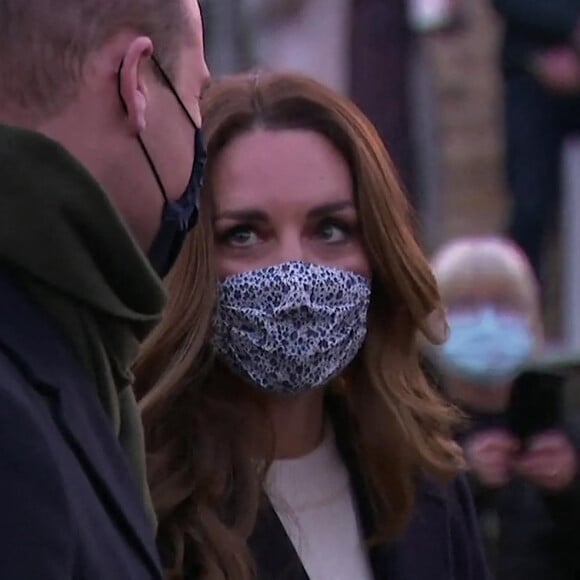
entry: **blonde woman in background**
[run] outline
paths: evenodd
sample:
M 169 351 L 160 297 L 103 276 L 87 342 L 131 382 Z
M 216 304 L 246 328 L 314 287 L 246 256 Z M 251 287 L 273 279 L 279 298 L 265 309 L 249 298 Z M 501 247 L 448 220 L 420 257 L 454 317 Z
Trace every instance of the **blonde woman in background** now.
M 562 423 L 535 434 L 525 441 L 520 440 L 512 433 L 508 417 L 516 379 L 522 397 L 533 397 L 533 380 L 548 380 L 549 375 L 521 374 L 524 368 L 542 348 L 543 337 L 538 284 L 524 254 L 511 242 L 497 237 L 457 239 L 442 247 L 432 262 L 447 312 L 450 329 L 450 338 L 434 355 L 433 359 L 441 377 L 444 391 L 468 415 L 469 423 L 460 437 L 472 475 L 472 486 L 485 534 L 489 540 L 493 564 L 498 580 L 575 580 L 580 578 L 580 556 L 579 547 L 580 523 L 577 449 L 572 442 L 574 436 Z

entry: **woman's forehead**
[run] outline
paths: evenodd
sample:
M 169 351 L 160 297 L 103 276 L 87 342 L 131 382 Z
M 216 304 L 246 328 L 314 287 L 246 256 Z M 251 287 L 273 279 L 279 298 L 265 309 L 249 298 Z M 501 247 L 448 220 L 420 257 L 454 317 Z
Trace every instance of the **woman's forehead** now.
M 294 207 L 354 199 L 350 169 L 343 157 L 326 138 L 312 131 L 294 130 L 254 130 L 238 137 L 226 146 L 219 156 L 214 175 L 214 202 L 218 213 L 225 210 L 267 206 L 279 207 L 280 211 L 288 211 Z

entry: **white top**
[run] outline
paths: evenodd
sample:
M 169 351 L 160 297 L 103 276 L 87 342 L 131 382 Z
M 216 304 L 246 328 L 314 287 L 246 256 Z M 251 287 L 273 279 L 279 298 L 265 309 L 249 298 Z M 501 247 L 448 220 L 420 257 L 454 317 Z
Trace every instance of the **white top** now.
M 372 580 L 372 574 L 357 515 L 347 471 L 338 453 L 332 429 L 327 427 L 324 439 L 320 446 L 308 455 L 295 459 L 274 461 L 267 475 L 266 488 L 269 498 L 298 554 L 310 580 Z

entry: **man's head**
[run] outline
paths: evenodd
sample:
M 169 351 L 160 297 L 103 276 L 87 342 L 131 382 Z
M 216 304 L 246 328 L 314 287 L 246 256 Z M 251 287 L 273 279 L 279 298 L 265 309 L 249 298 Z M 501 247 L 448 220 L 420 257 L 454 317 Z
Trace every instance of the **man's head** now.
M 140 137 L 150 156 L 169 200 L 178 199 L 187 186 L 192 170 L 195 129 L 167 82 L 172 84 L 195 124 L 201 125 L 199 100 L 209 76 L 204 56 L 201 16 L 197 0 L 0 0 L 0 122 L 37 130 L 61 143 L 84 164 L 104 188 L 143 249 L 149 249 L 158 229 L 164 200 L 159 185 L 138 141 Z M 165 80 L 154 60 L 170 78 Z

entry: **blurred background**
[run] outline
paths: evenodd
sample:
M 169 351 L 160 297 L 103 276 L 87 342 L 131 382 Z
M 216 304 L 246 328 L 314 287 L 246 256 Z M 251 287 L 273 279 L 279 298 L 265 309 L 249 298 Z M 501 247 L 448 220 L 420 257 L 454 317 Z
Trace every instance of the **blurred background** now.
M 446 241 L 457 236 L 506 233 L 511 203 L 505 176 L 504 111 L 501 60 L 501 46 L 505 15 L 495 11 L 492 0 L 202 0 L 208 44 L 208 59 L 215 75 L 256 68 L 304 71 L 354 99 L 376 125 L 396 163 L 416 211 L 420 236 L 430 253 Z M 564 185 L 556 223 L 543 243 L 541 276 L 547 338 L 554 347 L 580 351 L 580 266 L 574 258 L 580 239 L 573 226 L 580 213 L 580 195 L 575 195 L 578 149 L 572 135 L 565 140 L 562 173 Z
M 395 162 L 417 217 L 417 232 L 432 260 L 449 316 L 451 338 L 439 354 L 427 353 L 426 364 L 435 385 L 464 410 L 469 421 L 459 440 L 463 446 L 489 561 L 497 580 L 580 580 L 580 551 L 576 543 L 580 515 L 580 162 L 580 0 L 203 0 L 209 62 L 214 76 L 253 68 L 302 71 L 352 98 L 374 123 Z M 526 368 L 518 366 L 531 352 L 521 332 L 534 319 L 534 363 Z M 444 284 L 452 269 L 462 291 L 455 305 Z M 518 470 L 521 461 L 544 462 L 542 477 Z M 503 379 L 493 378 L 499 359 L 516 365 Z M 485 296 L 490 271 L 497 297 Z M 563 509 L 554 514 L 546 488 Z M 556 485 L 548 478 L 568 474 Z M 511 238 L 490 240 L 479 237 L 496 235 Z M 520 294 L 520 313 L 512 299 Z M 477 377 L 469 365 L 479 364 Z M 518 453 L 508 451 L 516 440 Z

